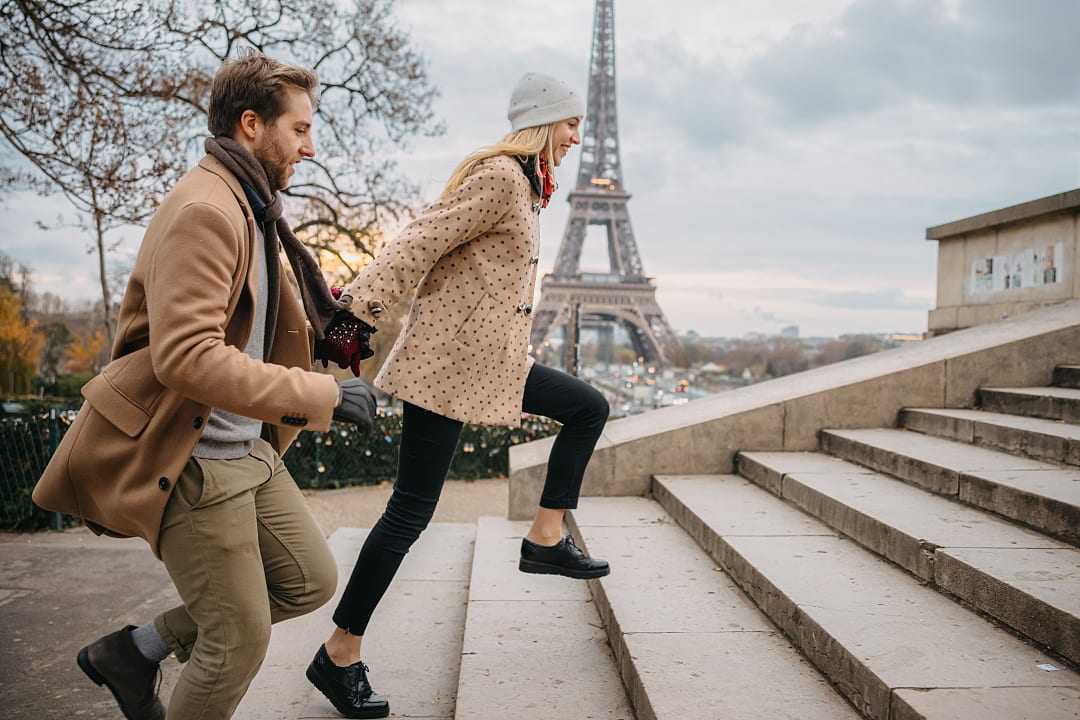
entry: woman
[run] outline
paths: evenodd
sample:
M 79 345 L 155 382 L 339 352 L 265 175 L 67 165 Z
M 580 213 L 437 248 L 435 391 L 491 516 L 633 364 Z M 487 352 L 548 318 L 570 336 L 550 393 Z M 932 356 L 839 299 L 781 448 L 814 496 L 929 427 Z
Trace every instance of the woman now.
M 600 393 L 579 379 L 532 362 L 527 352 L 537 267 L 539 209 L 546 207 L 555 186 L 553 171 L 579 141 L 584 104 L 563 82 L 541 74 L 527 74 L 516 84 L 508 114 L 513 131 L 494 146 L 473 153 L 456 168 L 439 200 L 418 217 L 359 275 L 346 292 L 357 318 L 376 328 L 384 311 L 419 285 L 407 322 L 374 383 L 404 401 L 404 415 L 397 483 L 385 511 L 366 540 L 333 618 L 337 627 L 308 668 L 308 678 L 348 717 L 385 717 L 389 711 L 387 700 L 372 693 L 361 658 L 361 642 L 369 619 L 408 550 L 431 519 L 464 424 L 519 425 L 522 411 L 554 418 L 563 424 L 550 455 L 547 479 L 534 522 L 522 542 L 520 570 L 590 579 L 608 574 L 608 563 L 588 557 L 562 534 L 563 514 L 577 505 L 583 473 L 609 414 L 608 404 Z

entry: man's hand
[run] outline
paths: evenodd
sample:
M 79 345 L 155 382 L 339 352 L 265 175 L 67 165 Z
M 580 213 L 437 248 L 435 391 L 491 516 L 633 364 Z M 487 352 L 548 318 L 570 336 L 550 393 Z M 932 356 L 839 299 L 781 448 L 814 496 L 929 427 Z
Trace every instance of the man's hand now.
M 334 411 L 333 418 L 339 421 L 353 423 L 363 432 L 370 432 L 372 429 L 377 406 L 372 389 L 365 380 L 358 377 L 338 382 L 341 398 L 340 402 Z
M 328 361 L 333 361 L 341 368 L 350 367 L 354 375 L 359 377 L 360 373 L 359 363 L 375 354 L 370 345 L 370 336 L 377 330 L 343 309 L 337 313 L 326 329 L 322 340 L 316 340 L 314 350 L 314 359 L 322 361 L 324 368 L 328 366 Z

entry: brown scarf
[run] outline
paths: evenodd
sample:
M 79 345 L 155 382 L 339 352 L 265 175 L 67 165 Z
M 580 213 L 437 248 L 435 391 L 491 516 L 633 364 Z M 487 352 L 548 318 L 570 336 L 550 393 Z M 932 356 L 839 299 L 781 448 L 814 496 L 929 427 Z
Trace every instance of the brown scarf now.
M 304 309 L 318 339 L 322 340 L 327 326 L 337 312 L 348 309 L 348 305 L 333 298 L 316 259 L 295 235 L 283 215 L 283 203 L 280 193 L 271 192 L 266 172 L 254 156 L 236 141 L 227 137 L 211 137 L 205 141 L 206 152 L 220 161 L 249 189 L 254 191 L 265 207 L 263 229 L 269 248 L 277 247 L 277 240 L 284 249 L 299 288 Z M 276 253 L 267 253 L 268 266 L 274 260 Z

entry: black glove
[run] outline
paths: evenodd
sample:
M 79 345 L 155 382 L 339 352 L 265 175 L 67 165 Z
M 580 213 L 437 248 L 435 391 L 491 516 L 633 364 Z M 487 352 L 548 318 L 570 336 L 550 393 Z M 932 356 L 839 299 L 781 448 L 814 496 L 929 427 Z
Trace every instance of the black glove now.
M 377 406 L 373 392 L 367 382 L 361 378 L 351 378 L 338 382 L 341 393 L 341 401 L 334 411 L 333 418 L 339 421 L 353 423 L 363 432 L 370 432 L 373 428 L 373 424 Z

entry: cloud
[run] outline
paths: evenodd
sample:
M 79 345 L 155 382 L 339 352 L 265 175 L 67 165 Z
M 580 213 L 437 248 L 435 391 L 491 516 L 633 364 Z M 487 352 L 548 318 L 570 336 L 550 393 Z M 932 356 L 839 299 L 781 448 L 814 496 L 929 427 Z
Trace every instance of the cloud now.
M 1066 106 L 1080 100 L 1080 79 L 1074 69 L 1080 61 L 1080 44 L 1075 43 L 1075 29 L 1080 26 L 1080 5 L 1049 0 L 1030 0 L 1019 4 L 1010 0 L 969 0 L 952 9 L 942 0 L 855 0 L 834 24 L 823 27 L 798 26 L 747 66 L 746 81 L 773 102 L 784 123 L 794 125 L 812 124 L 847 115 L 861 115 L 890 107 L 926 104 L 961 108 L 974 106 L 990 108 Z
M 1080 3 L 1049 0 L 790 0 L 685 1 L 656 14 L 652 3 L 619 3 L 617 10 L 618 105 L 622 158 L 634 227 L 646 272 L 658 277 L 658 297 L 674 327 L 729 337 L 798 323 L 804 335 L 923 329 L 935 285 L 935 244 L 924 241 L 924 228 L 1080 185 L 1080 45 L 1072 37 L 1080 23 Z M 514 81 L 528 69 L 548 72 L 586 90 L 593 4 L 523 0 L 494 13 L 488 0 L 415 0 L 395 5 L 395 13 L 429 59 L 430 74 L 442 93 L 434 108 L 447 124 L 445 137 L 416 139 L 398 159 L 429 200 L 436 197 L 453 166 L 468 152 L 506 132 L 506 104 Z M 31 219 L 55 215 L 53 208 L 14 201 L 7 207 L 0 242 L 60 289 L 94 298 L 96 275 L 85 237 L 35 234 Z M 556 201 L 541 216 L 541 270 L 550 269 L 562 238 L 580 155 L 575 151 L 561 169 Z

